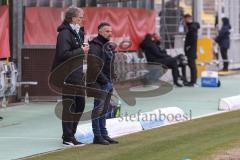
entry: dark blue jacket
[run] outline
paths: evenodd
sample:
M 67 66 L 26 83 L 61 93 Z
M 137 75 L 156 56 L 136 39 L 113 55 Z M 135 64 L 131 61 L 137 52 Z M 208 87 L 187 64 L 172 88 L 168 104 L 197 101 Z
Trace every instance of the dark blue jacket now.
M 105 39 L 103 36 L 99 35 L 93 39 L 90 43 L 90 47 L 89 54 L 90 55 L 88 59 L 87 79 L 87 82 L 90 83 L 92 82 L 95 76 L 96 76 L 94 71 L 99 70 L 100 70 L 100 73 L 97 73 L 97 78 L 96 80 L 97 84 L 104 85 L 113 80 L 114 76 L 114 65 L 115 55 L 115 51 L 108 47 L 111 47 L 111 43 L 109 43 L 109 40 Z M 99 58 L 97 59 L 92 57 L 90 56 L 95 56 Z M 102 64 L 98 62 L 99 59 L 102 63 Z
M 220 48 L 229 49 L 230 47 L 230 27 L 228 26 L 223 26 L 219 32 L 219 33 L 215 41 L 219 44 Z
M 226 17 L 225 20 L 223 17 L 223 25 L 216 39 L 214 40 L 219 44 L 220 48 L 229 49 L 230 47 L 230 31 L 231 27 L 229 23 L 229 21 Z

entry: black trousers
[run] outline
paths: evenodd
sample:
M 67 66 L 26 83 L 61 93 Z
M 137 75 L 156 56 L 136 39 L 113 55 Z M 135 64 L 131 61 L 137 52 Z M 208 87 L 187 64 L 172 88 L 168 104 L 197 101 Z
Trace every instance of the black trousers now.
M 160 63 L 166 66 L 171 69 L 172 69 L 172 72 L 173 80 L 175 84 L 178 83 L 179 72 L 178 68 L 177 59 L 173 57 L 167 57 L 169 58 L 160 59 L 156 59 L 155 62 Z
M 183 82 L 183 83 L 187 83 L 188 81 L 187 82 L 186 69 L 186 65 L 179 65 L 180 70 L 181 68 L 181 72 L 182 74 L 178 76 L 181 77 L 181 78 Z
M 188 65 L 190 69 L 190 74 L 191 78 L 190 83 L 195 84 L 197 81 L 197 72 L 196 59 L 194 58 L 188 57 Z M 182 73 L 183 71 L 183 76 L 186 77 L 186 71 L 184 68 L 183 70 Z
M 64 96 L 63 94 L 62 99 L 63 108 L 62 115 L 62 126 L 63 134 L 62 136 L 63 140 L 70 141 L 73 139 L 77 129 L 77 126 L 80 120 L 85 107 L 85 97 L 77 96 Z M 72 101 L 72 106 L 71 103 L 68 102 Z
M 229 49 L 221 48 L 220 49 L 221 54 L 223 61 L 224 59 L 223 66 L 223 70 L 228 70 L 229 63 L 228 60 L 228 52 L 227 54 L 228 50 Z

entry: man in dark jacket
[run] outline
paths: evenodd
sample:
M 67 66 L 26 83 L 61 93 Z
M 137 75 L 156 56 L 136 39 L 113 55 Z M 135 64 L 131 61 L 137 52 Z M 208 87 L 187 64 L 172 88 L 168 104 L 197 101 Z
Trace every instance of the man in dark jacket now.
M 188 61 L 188 65 L 190 69 L 191 75 L 191 81 L 187 84 L 185 85 L 191 87 L 195 85 L 197 81 L 197 68 L 196 64 L 197 54 L 197 45 L 198 35 L 198 31 L 200 27 L 199 23 L 195 22 L 192 22 L 192 16 L 188 14 L 187 14 L 185 15 L 184 16 L 184 20 L 186 27 L 187 32 L 186 35 L 184 49 L 186 57 L 187 55 Z
M 228 57 L 228 53 L 227 55 L 228 50 L 230 47 L 230 34 L 231 26 L 228 18 L 224 17 L 223 19 L 222 17 L 222 22 L 223 24 L 221 30 L 220 30 L 218 35 L 216 39 L 215 40 L 218 44 L 219 45 L 222 58 L 224 61 L 223 66 L 223 70 L 221 71 L 228 71 L 228 64 L 229 66 Z
M 57 39 L 56 52 L 53 65 L 51 70 L 55 70 L 59 66 L 67 62 L 68 60 L 77 56 L 87 54 L 90 46 L 83 46 L 84 39 L 83 26 L 83 18 L 84 14 L 82 9 L 75 7 L 70 7 L 65 14 L 65 18 L 62 24 L 59 26 L 57 31 L 59 32 Z M 70 145 L 70 146 L 83 144 L 77 141 L 74 136 L 77 128 L 78 122 L 85 107 L 85 100 L 84 96 L 74 95 L 74 93 L 71 95 L 64 95 L 64 88 L 63 86 L 62 105 L 63 103 L 62 120 L 62 125 L 63 133 L 62 137 L 64 145 Z M 66 84 L 77 85 L 82 85 L 83 73 L 83 67 L 79 65 L 79 69 L 75 70 L 74 72 L 70 73 L 68 77 L 66 77 L 65 82 Z M 65 103 L 69 100 L 71 100 L 73 104 L 69 107 L 69 103 Z M 77 113 L 78 117 L 77 119 L 73 120 L 73 116 Z M 71 110 L 72 118 L 69 115 L 69 109 Z M 65 117 L 69 117 L 67 121 L 64 121 Z
M 142 48 L 146 55 L 147 61 L 150 63 L 158 63 L 166 66 L 171 69 L 172 69 L 173 80 L 175 85 L 179 87 L 183 87 L 182 86 L 178 81 L 179 73 L 178 68 L 177 59 L 170 56 L 166 53 L 166 50 L 161 49 L 154 41 L 154 39 L 151 34 L 147 34 L 145 37 L 145 38 L 140 45 L 141 49 Z
M 105 114 L 109 106 L 110 101 L 113 90 L 113 84 L 112 80 L 114 75 L 114 66 L 115 52 L 112 48 L 111 43 L 108 42 L 112 36 L 112 28 L 110 24 L 103 22 L 98 27 L 98 36 L 90 42 L 90 47 L 88 61 L 87 78 L 87 82 L 89 86 L 98 88 L 104 96 L 101 98 L 95 98 L 94 103 L 94 108 L 92 112 L 92 126 L 94 137 L 93 144 L 99 144 L 106 145 L 119 143 L 117 141 L 109 137 L 106 127 L 106 121 Z M 101 60 L 102 64 L 100 64 L 95 61 L 97 59 Z M 98 69 L 100 71 L 97 75 L 93 72 Z M 92 57 L 97 57 L 95 58 Z
M 173 57 L 167 54 L 166 49 L 165 49 L 161 47 L 161 43 L 162 39 L 159 33 L 155 32 L 157 33 L 153 33 L 153 36 L 152 34 L 155 43 L 156 43 L 159 49 L 160 53 L 164 54 L 166 57 L 170 58 L 174 58 L 177 63 L 179 69 L 180 68 L 181 68 L 182 74 L 182 75 L 179 74 L 180 77 L 183 82 L 183 84 L 186 84 L 187 83 L 186 76 L 186 72 L 185 74 L 186 68 L 186 63 L 187 65 L 186 58 L 183 54 L 179 54 L 179 55 Z

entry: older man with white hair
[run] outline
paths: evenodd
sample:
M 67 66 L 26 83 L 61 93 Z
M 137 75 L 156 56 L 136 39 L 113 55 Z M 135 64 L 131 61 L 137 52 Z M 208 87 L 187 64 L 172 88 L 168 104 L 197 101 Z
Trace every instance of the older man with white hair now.
M 84 34 L 83 25 L 84 13 L 82 9 L 75 7 L 71 7 L 67 9 L 63 23 L 59 26 L 57 30 L 59 33 L 57 39 L 56 52 L 52 69 L 53 70 L 64 63 L 67 65 L 71 65 L 65 62 L 70 59 L 77 56 L 87 54 L 90 46 L 83 46 L 84 40 Z M 83 144 L 77 141 L 74 136 L 76 132 L 77 126 L 85 107 L 85 99 L 84 95 L 66 94 L 63 93 L 62 98 L 63 111 L 62 112 L 62 127 L 63 133 L 62 137 L 64 145 L 73 146 Z M 79 65 L 79 68 L 70 73 L 65 79 L 65 83 L 73 85 L 82 85 L 83 73 L 83 67 Z M 70 99 L 72 103 L 70 107 L 68 103 Z M 63 91 L 64 93 L 64 85 L 63 87 Z

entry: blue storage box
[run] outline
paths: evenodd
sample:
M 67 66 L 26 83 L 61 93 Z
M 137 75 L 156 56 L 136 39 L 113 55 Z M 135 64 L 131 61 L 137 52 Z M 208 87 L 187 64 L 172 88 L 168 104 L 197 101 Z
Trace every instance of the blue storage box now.
M 219 79 L 218 74 L 217 72 L 209 71 L 204 71 L 203 73 L 202 71 L 201 78 L 201 86 L 204 87 L 219 87 Z

